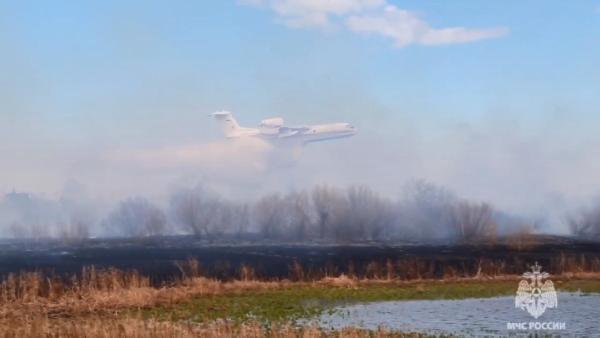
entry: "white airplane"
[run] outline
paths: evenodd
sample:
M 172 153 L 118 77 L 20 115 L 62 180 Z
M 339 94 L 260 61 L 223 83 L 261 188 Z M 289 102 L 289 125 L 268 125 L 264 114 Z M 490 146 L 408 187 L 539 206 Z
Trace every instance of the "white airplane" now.
M 348 123 L 336 123 L 316 125 L 289 127 L 283 126 L 284 120 L 280 117 L 269 118 L 261 121 L 257 128 L 241 128 L 230 112 L 224 111 L 220 111 L 209 115 L 221 122 L 226 139 L 227 138 L 258 137 L 272 142 L 289 141 L 296 141 L 302 144 L 327 140 L 350 137 L 357 133 L 356 128 Z

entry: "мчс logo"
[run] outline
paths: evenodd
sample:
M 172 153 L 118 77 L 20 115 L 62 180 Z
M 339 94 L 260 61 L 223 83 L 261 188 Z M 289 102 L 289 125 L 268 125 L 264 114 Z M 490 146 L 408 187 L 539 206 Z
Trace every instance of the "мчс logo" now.
M 515 300 L 515 307 L 525 310 L 535 318 L 539 317 L 549 308 L 558 308 L 558 303 L 557 294 L 552 281 L 548 279 L 549 274 L 545 272 L 541 272 L 541 267 L 536 262 L 534 266 L 531 267 L 532 272 L 527 272 L 522 275 L 524 279 L 520 281 Z M 529 283 L 527 279 L 531 280 Z

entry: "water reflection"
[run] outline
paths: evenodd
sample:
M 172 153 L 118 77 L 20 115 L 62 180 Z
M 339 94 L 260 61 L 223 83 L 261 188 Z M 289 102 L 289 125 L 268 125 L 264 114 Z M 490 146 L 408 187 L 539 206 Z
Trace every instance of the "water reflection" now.
M 586 337 L 600 337 L 600 294 L 562 293 L 558 293 L 558 308 L 547 310 L 537 321 L 525 311 L 515 308 L 514 297 L 501 297 L 482 299 L 401 301 L 378 302 L 338 307 L 334 312 L 321 316 L 318 320 L 319 325 L 326 327 L 339 328 L 351 326 L 375 329 L 381 326 L 406 332 L 422 332 L 436 335 L 449 334 L 483 337 L 525 336 L 536 331 L 511 331 L 507 330 L 507 322 L 566 322 L 566 331 L 538 331 L 541 336 Z

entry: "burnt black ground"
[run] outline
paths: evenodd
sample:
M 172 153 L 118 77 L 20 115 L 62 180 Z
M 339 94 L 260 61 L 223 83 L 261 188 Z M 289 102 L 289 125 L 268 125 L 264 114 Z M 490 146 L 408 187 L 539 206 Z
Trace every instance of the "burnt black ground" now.
M 252 267 L 257 277 L 268 279 L 283 278 L 315 278 L 349 272 L 361 276 L 386 275 L 391 265 L 393 276 L 403 278 L 439 278 L 450 273 L 466 276 L 475 274 L 480 268 L 485 273 L 521 274 L 536 261 L 544 266 L 544 270 L 554 274 L 578 266 L 583 270 L 600 271 L 600 243 L 555 236 L 537 236 L 535 240 L 538 244 L 526 249 L 518 249 L 508 245 L 502 240 L 496 245 L 463 245 L 443 243 L 427 244 L 403 243 L 368 243 L 339 245 L 307 244 L 277 244 L 254 241 L 242 243 L 212 243 L 187 236 L 150 238 L 141 240 L 123 239 L 91 239 L 75 244 L 70 244 L 54 240 L 32 241 L 4 241 L 0 243 L 0 276 L 5 277 L 8 273 L 23 271 L 41 271 L 58 275 L 67 275 L 80 272 L 82 267 L 94 265 L 98 268 L 113 267 L 126 270 L 135 270 L 150 276 L 153 282 L 158 284 L 182 276 L 175 263 L 193 258 L 199 261 L 203 275 L 225 279 L 238 277 L 242 264 Z

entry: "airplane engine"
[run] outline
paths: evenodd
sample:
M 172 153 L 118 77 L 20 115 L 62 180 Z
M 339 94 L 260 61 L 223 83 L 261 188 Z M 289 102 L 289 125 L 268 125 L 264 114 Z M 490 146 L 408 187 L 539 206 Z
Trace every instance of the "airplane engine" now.
M 283 126 L 284 122 L 283 118 L 279 117 L 274 117 L 276 118 L 271 118 L 262 120 L 259 126 L 259 127 L 264 128 L 279 128 Z

